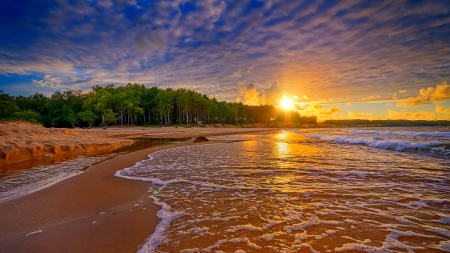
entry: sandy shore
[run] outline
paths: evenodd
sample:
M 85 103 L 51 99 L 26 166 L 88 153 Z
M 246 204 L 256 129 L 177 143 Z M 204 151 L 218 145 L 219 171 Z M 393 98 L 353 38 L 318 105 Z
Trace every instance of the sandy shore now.
M 203 127 L 195 126 L 187 127 L 115 127 L 84 129 L 45 128 L 40 125 L 22 122 L 0 122 L 0 166 L 29 162 L 33 160 L 48 158 L 56 159 L 60 156 L 85 155 L 95 155 L 107 153 L 129 146 L 133 144 L 132 138 L 159 138 L 164 139 L 169 138 L 194 138 L 200 136 L 210 136 L 227 134 L 232 133 L 241 133 L 268 130 L 263 128 Z M 15 169 L 13 166 L 8 169 Z
M 135 181 L 114 177 L 115 171 L 131 166 L 137 162 L 146 159 L 149 153 L 164 149 L 182 145 L 202 145 L 190 143 L 181 143 L 159 146 L 126 154 L 93 166 L 82 173 L 30 194 L 0 204 L 0 252 L 136 252 L 138 248 L 153 232 L 159 221 L 156 214 L 159 209 L 149 197 L 152 184 L 147 182 Z M 163 128 L 148 134 L 180 138 L 180 137 L 204 135 L 208 136 L 259 131 L 263 129 L 212 129 L 203 133 L 198 129 L 182 129 L 175 132 L 176 128 Z
M 93 166 L 79 175 L 69 178 L 49 187 L 16 199 L 0 204 L 0 246 L 1 252 L 135 252 L 138 248 L 153 231 L 159 221 L 156 216 L 159 207 L 153 204 L 149 191 L 151 183 L 121 179 L 113 176 L 117 170 L 131 166 L 135 163 L 147 158 L 148 154 L 155 151 L 181 145 L 196 145 L 194 144 L 169 144 L 126 154 Z

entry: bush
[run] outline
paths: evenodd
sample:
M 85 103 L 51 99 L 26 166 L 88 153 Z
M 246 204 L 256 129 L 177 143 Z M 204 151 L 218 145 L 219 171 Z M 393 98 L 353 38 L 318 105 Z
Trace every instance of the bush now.
M 25 111 L 14 112 L 11 117 L 12 119 L 17 120 L 26 121 L 34 123 L 38 123 L 41 116 L 40 114 L 34 111 L 30 110 L 23 110 Z

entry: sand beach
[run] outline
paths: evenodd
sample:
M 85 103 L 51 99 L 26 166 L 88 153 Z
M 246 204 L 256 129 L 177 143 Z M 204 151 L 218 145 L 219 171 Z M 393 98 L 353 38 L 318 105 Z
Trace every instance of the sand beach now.
M 3 252 L 136 252 L 138 248 L 153 232 L 159 221 L 156 214 L 160 207 L 153 204 L 153 200 L 149 198 L 152 184 L 148 182 L 133 181 L 115 177 L 114 173 L 118 170 L 129 167 L 142 160 L 146 159 L 150 153 L 163 149 L 186 145 L 202 145 L 188 141 L 184 143 L 170 144 L 154 147 L 122 155 L 93 166 L 78 175 L 66 179 L 48 187 L 15 199 L 0 203 L 0 247 Z M 46 129 L 40 126 L 26 123 L 2 123 L 1 141 L 3 165 L 8 161 L 8 151 L 17 150 L 26 151 L 24 156 L 17 152 L 13 157 L 19 157 L 23 160 L 34 158 L 39 155 L 58 155 L 61 145 L 64 152 L 85 152 L 88 145 L 106 146 L 112 143 L 118 147 L 132 144 L 131 137 L 180 138 L 190 138 L 198 136 L 209 136 L 250 132 L 265 131 L 269 129 L 213 128 L 177 128 L 173 127 L 153 128 L 118 128 L 96 129 Z M 39 146 L 45 147 L 48 152 L 32 153 Z M 112 151 L 111 148 L 102 148 L 104 152 Z

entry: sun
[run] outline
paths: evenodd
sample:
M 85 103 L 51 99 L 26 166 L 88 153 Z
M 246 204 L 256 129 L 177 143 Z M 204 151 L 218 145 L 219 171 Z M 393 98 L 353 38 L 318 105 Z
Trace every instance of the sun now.
M 292 110 L 294 104 L 292 100 L 288 98 L 284 95 L 280 103 L 280 107 L 285 110 Z

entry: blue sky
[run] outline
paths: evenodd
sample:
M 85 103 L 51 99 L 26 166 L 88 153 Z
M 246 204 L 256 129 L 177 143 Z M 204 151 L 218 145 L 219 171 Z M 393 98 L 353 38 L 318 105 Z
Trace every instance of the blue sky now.
M 299 113 L 338 118 L 371 118 L 450 119 L 450 78 L 450 2 L 434 0 L 424 1 L 262 1 L 239 0 L 235 1 L 170 1 L 93 0 L 89 1 L 22 1 L 7 1 L 0 6 L 0 88 L 11 95 L 28 95 L 39 92 L 49 95 L 58 90 L 77 89 L 88 91 L 96 85 L 136 83 L 164 88 L 188 88 L 227 101 L 240 101 L 247 104 L 278 103 L 284 93 L 298 103 Z

